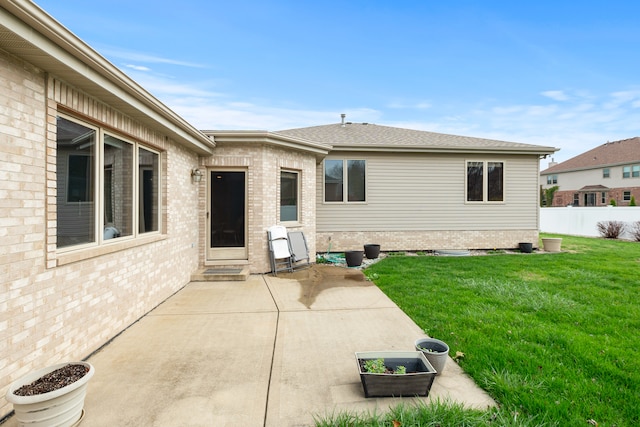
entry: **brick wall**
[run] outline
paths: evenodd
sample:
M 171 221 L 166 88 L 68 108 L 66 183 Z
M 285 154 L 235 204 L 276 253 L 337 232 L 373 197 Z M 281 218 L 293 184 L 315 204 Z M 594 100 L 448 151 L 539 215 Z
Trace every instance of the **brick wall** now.
M 147 128 L 81 92 L 0 51 L 0 88 L 6 101 L 0 108 L 0 339 L 0 419 L 12 409 L 3 397 L 10 383 L 30 371 L 58 362 L 83 359 L 186 284 L 198 264 L 198 187 L 191 183 L 190 170 L 197 166 L 197 156 L 153 130 Z M 101 123 L 161 152 L 163 207 L 161 232 L 141 239 L 134 239 L 96 248 L 60 253 L 56 248 L 56 161 L 55 116 L 62 107 L 67 114 Z
M 616 201 L 616 206 L 629 206 L 630 201 L 624 201 L 624 192 L 630 192 L 630 195 L 634 197 L 637 204 L 640 204 L 640 187 L 622 187 L 618 188 L 612 188 L 608 190 L 604 203 L 602 201 L 601 192 L 596 192 L 595 202 L 595 206 L 605 206 L 609 204 L 612 199 Z M 553 204 L 554 207 L 564 207 L 569 205 L 573 205 L 574 199 L 574 194 L 578 193 L 579 195 L 579 204 L 576 206 L 584 206 L 584 193 L 579 193 L 577 191 L 568 190 L 566 191 L 558 191 L 554 193 Z
M 298 223 L 286 225 L 289 230 L 300 230 L 304 232 L 313 259 L 315 255 L 315 197 L 316 164 L 314 155 L 291 149 L 285 149 L 266 144 L 219 143 L 216 148 L 214 157 L 204 158 L 202 165 L 208 169 L 243 170 L 247 173 L 247 259 L 251 273 L 264 273 L 270 271 L 267 235 L 267 228 L 279 223 L 280 170 L 284 169 L 300 172 L 300 197 L 301 213 Z M 206 215 L 207 203 L 206 184 L 202 181 L 199 205 L 202 231 L 206 229 Z M 207 243 L 204 231 L 200 243 L 200 251 L 204 256 Z
M 317 233 L 316 251 L 320 253 L 328 251 L 331 244 L 330 252 L 341 252 L 347 250 L 362 250 L 364 244 L 381 244 L 381 251 L 421 251 L 443 249 L 502 249 L 517 248 L 520 242 L 532 242 L 534 248 L 538 247 L 538 232 L 534 230 L 492 230 L 486 231 L 479 230 L 475 231 L 416 231 L 404 232 L 400 231 L 378 232 L 334 232 Z

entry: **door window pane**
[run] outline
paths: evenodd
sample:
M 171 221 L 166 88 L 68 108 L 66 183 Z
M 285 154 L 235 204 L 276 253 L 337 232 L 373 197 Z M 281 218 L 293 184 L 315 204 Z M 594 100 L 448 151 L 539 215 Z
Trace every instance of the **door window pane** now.
M 280 181 L 280 221 L 298 221 L 298 173 L 294 172 L 282 171 Z
M 96 162 L 96 131 L 66 119 L 57 117 L 57 150 L 56 154 L 57 168 L 57 247 L 61 248 L 75 245 L 95 242 L 95 199 L 94 195 L 96 178 L 95 166 Z
M 210 180 L 211 220 L 210 225 L 211 231 L 210 248 L 245 247 L 245 172 L 237 172 L 211 171 Z

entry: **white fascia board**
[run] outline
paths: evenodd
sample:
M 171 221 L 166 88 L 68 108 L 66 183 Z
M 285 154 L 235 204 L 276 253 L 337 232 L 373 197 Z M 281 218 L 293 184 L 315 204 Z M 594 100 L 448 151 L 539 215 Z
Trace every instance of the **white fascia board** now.
M 0 9 L 0 23 L 38 50 L 43 57 L 42 63 L 37 63 L 33 55 L 27 54 L 25 59 L 47 72 L 58 75 L 60 71 L 47 69 L 45 57 L 51 58 L 58 62 L 60 68 L 63 68 L 85 82 L 77 82 L 80 87 L 89 84 L 112 95 L 138 112 L 134 117 L 146 124 L 150 122 L 162 128 L 180 143 L 185 144 L 200 154 L 212 154 L 215 143 L 163 104 L 130 78 L 30 1 L 1 0 L 2 8 L 10 12 Z
M 203 132 L 214 137 L 217 143 L 233 143 L 256 144 L 265 144 L 279 147 L 292 149 L 312 153 L 316 155 L 325 156 L 333 148 L 329 145 L 312 142 L 306 140 L 279 135 L 266 131 L 261 130 L 253 131 L 212 131 L 208 130 Z

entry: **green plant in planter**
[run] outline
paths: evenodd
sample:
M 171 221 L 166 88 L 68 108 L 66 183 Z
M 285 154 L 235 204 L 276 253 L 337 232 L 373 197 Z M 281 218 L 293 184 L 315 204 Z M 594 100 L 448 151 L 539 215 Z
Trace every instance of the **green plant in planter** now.
M 420 346 L 418 347 L 420 351 L 432 353 L 433 352 L 435 352 L 435 350 L 431 348 L 427 348 Z
M 388 370 L 382 358 L 377 359 L 365 360 L 364 366 L 365 372 L 369 373 L 382 374 L 389 372 L 390 374 L 390 370 Z M 399 375 L 406 374 L 406 367 L 402 365 L 398 365 L 393 373 Z
M 364 366 L 365 371 L 368 373 L 383 373 L 387 370 L 384 363 L 384 359 L 380 358 L 378 359 L 366 360 Z

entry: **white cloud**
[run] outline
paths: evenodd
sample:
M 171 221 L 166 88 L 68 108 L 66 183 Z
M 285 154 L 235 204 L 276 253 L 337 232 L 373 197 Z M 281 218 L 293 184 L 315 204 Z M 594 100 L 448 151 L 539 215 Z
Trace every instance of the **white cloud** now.
M 411 102 L 393 101 L 387 105 L 387 108 L 396 109 L 414 109 L 421 110 L 428 109 L 432 107 L 431 103 L 427 101 Z
M 230 93 L 213 89 L 225 86 L 214 80 L 204 81 L 177 82 L 165 77 L 139 72 L 138 82 L 197 128 L 209 130 L 238 129 L 259 129 L 272 131 L 341 122 L 340 114 L 345 112 L 347 121 L 372 123 L 430 131 L 558 147 L 562 150 L 554 155 L 557 161 L 563 161 L 606 142 L 640 136 L 640 90 L 624 90 L 608 94 L 597 95 L 576 91 L 562 103 L 549 105 L 527 104 L 499 104 L 495 99 L 471 104 L 467 98 L 458 102 L 447 98 L 447 104 L 428 103 L 430 108 L 420 110 L 416 108 L 397 110 L 398 102 L 383 109 L 345 105 L 334 108 L 320 109 L 299 103 L 279 103 L 273 100 L 240 98 Z
M 565 91 L 553 90 L 549 90 L 551 91 L 547 91 L 540 93 L 544 96 L 552 99 L 558 101 L 565 101 L 569 99 L 569 97 L 563 92 Z
M 132 64 L 126 64 L 125 67 L 131 69 L 138 71 L 151 71 L 151 69 L 147 67 L 143 66 L 136 65 Z
M 207 68 L 207 66 L 202 64 L 170 58 L 161 57 L 156 55 L 139 52 L 135 52 L 111 47 L 107 47 L 100 50 L 102 55 L 107 57 L 130 61 L 134 62 L 145 63 L 166 64 L 192 68 Z

